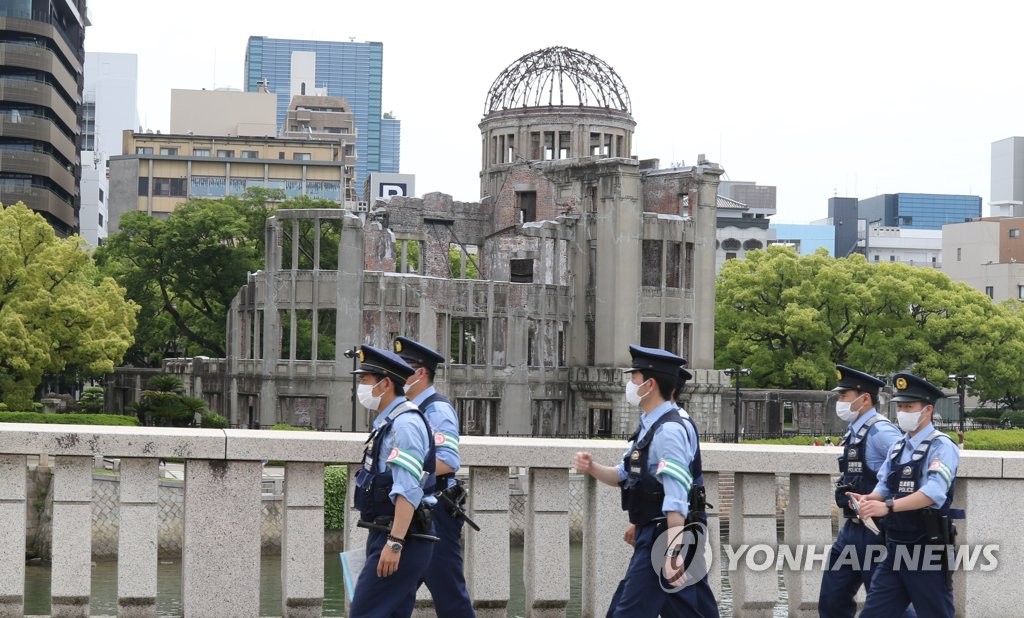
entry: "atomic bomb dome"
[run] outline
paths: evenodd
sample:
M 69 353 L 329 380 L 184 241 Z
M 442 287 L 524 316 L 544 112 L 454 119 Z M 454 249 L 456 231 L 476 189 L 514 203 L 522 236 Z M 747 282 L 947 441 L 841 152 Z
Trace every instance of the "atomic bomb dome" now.
M 630 101 L 628 92 L 620 77 L 610 65 L 593 55 L 567 47 L 555 46 L 538 50 L 522 56 L 503 70 L 497 77 L 489 89 L 485 105 L 485 114 L 519 108 L 561 106 L 605 108 L 630 113 Z

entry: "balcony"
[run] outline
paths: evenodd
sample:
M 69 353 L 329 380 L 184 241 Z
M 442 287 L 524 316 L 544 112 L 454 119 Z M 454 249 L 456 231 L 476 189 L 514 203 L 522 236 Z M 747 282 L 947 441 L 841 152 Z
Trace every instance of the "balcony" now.
M 89 615 L 91 528 L 81 524 L 90 520 L 94 457 L 120 458 L 118 572 L 120 616 L 153 615 L 157 578 L 158 459 L 165 456 L 185 459 L 182 599 L 184 616 L 257 616 L 259 612 L 260 550 L 261 458 L 285 461 L 281 572 L 283 616 L 319 616 L 324 593 L 323 467 L 326 462 L 348 463 L 353 474 L 363 446 L 363 435 L 226 430 L 172 429 L 10 424 L 0 434 L 0 576 L 0 615 L 21 616 L 24 591 L 25 514 L 33 499 L 27 495 L 26 471 L 28 455 L 54 455 L 52 616 Z M 482 531 L 466 533 L 465 560 L 469 589 L 480 617 L 505 616 L 509 598 L 510 523 L 509 467 L 524 468 L 527 498 L 523 529 L 527 615 L 564 616 L 570 593 L 570 474 L 567 465 L 575 451 L 587 448 L 601 463 L 616 463 L 624 448 L 620 441 L 465 437 L 461 449 L 471 491 L 469 509 Z M 825 552 L 832 542 L 832 477 L 838 448 L 706 444 L 703 453 L 709 504 L 721 505 L 719 478 L 734 478 L 729 514 L 714 509 L 709 516 L 710 539 L 718 539 L 720 524 L 728 523 L 731 548 L 763 544 L 776 547 L 779 509 L 784 512 L 784 545 L 810 544 Z M 956 507 L 970 506 L 958 544 L 1000 543 L 996 570 L 957 572 L 954 581 L 958 617 L 1018 616 L 1022 595 L 1006 591 L 1007 576 L 1024 565 L 1016 518 L 1005 516 L 1024 508 L 1024 453 L 964 452 L 958 476 Z M 615 490 L 586 477 L 583 481 L 582 540 L 582 616 L 602 616 L 629 557 L 629 548 L 620 540 L 626 523 Z M 769 616 L 779 596 L 779 570 L 758 568 L 749 558 L 724 571 L 730 585 L 735 616 Z M 784 570 L 790 616 L 815 616 L 821 569 Z M 365 537 L 349 511 L 346 546 L 360 547 Z M 729 553 L 713 542 L 714 564 L 727 568 Z M 712 587 L 721 599 L 721 578 L 711 577 Z M 781 476 L 789 489 L 777 498 Z

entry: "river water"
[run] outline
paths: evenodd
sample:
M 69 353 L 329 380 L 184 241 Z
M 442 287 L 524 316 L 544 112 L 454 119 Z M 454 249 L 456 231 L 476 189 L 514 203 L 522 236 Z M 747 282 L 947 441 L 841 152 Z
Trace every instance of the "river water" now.
M 90 610 L 92 615 L 117 615 L 117 563 L 112 561 L 96 562 L 92 570 L 92 597 Z M 181 561 L 160 561 L 158 569 L 157 615 L 162 617 L 181 616 Z M 261 616 L 281 616 L 280 555 L 264 555 L 261 560 Z M 48 615 L 50 610 L 50 567 L 28 566 L 26 570 L 25 613 L 29 615 Z M 344 616 L 344 593 L 340 563 L 337 553 L 324 554 L 325 592 L 323 616 Z M 510 601 L 507 614 L 510 618 L 524 616 L 523 547 L 512 545 L 510 559 Z M 582 557 L 582 546 L 575 544 L 571 546 L 570 563 L 570 600 L 566 614 L 569 618 L 580 616 Z M 731 593 L 727 580 L 723 577 L 723 592 L 720 606 L 723 618 L 731 616 Z M 787 615 L 785 588 L 780 574 L 780 600 L 775 609 L 774 616 L 781 618 Z

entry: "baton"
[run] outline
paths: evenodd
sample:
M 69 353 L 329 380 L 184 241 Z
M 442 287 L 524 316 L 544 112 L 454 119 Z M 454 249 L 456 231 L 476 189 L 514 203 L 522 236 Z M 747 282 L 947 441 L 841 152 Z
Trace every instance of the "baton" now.
M 465 510 L 458 505 L 442 491 L 436 494 L 455 510 L 459 517 L 460 517 L 471 527 L 476 531 L 481 531 L 480 527 L 466 514 Z
M 365 528 L 370 530 L 382 532 L 390 534 L 391 529 L 385 526 L 359 520 L 357 524 L 358 527 Z M 407 532 L 407 537 L 414 539 L 423 540 L 431 542 L 438 542 L 440 539 L 436 536 L 426 534 Z

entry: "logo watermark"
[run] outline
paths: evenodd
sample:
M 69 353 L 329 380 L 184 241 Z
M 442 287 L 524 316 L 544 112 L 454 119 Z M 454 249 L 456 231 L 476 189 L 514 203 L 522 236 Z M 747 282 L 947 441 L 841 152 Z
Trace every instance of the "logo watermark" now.
M 886 556 L 887 550 L 885 545 L 867 545 L 862 550 L 854 545 L 845 545 L 830 567 L 831 546 L 807 545 L 800 544 L 794 545 L 746 544 L 735 547 L 722 544 L 729 572 L 743 568 L 755 572 L 786 569 L 790 571 L 837 570 L 847 568 L 867 570 L 881 562 Z M 944 569 L 948 560 L 953 570 L 988 572 L 998 568 L 999 544 L 946 546 L 942 545 L 897 545 L 894 549 L 893 570 L 927 571 Z
M 713 563 L 713 552 L 706 524 L 694 522 L 681 527 L 669 528 L 656 537 L 651 552 L 651 561 L 653 569 L 660 575 L 659 583 L 663 590 L 671 593 L 696 584 L 708 575 Z

